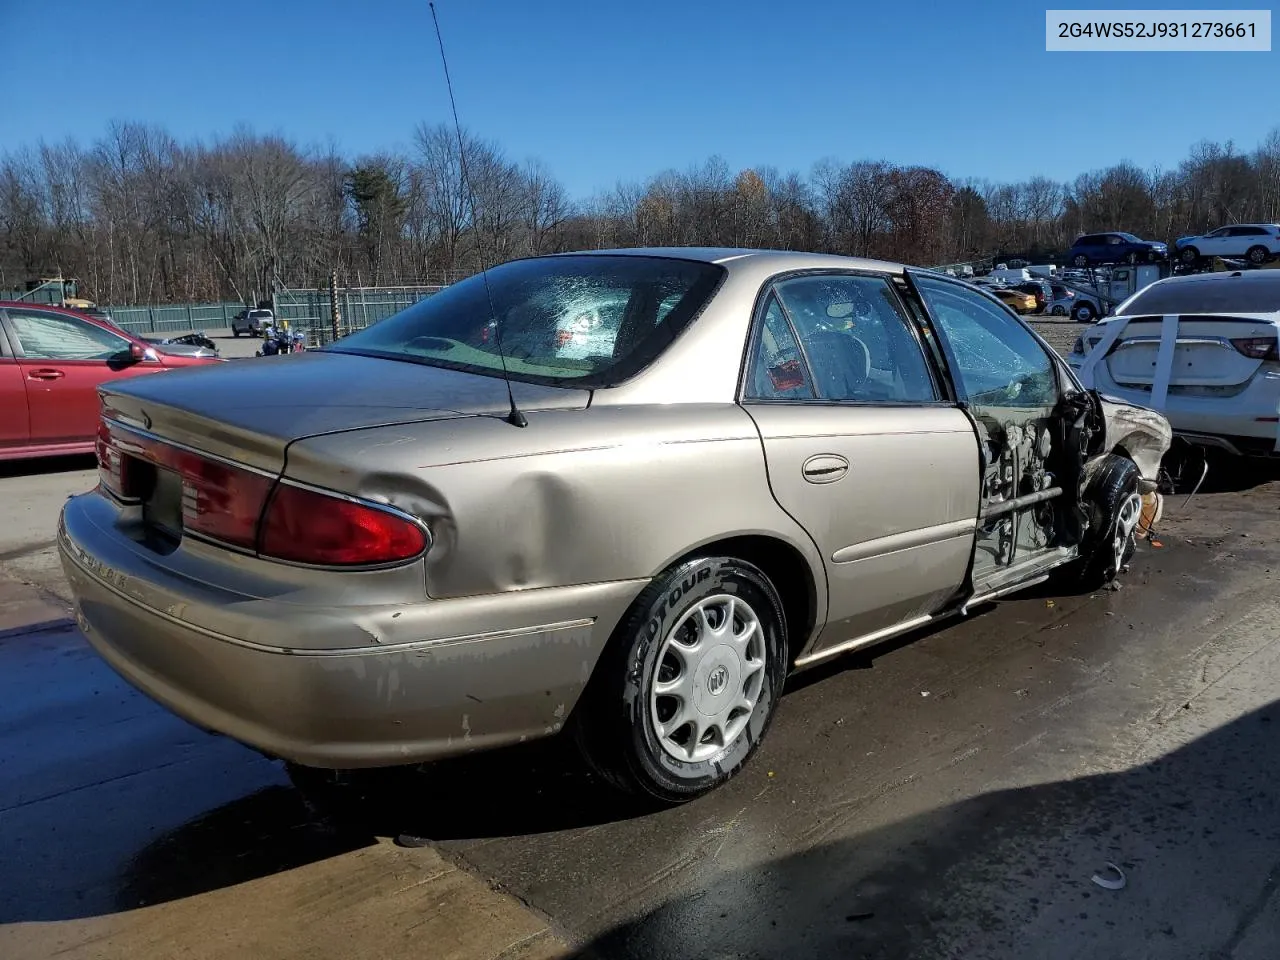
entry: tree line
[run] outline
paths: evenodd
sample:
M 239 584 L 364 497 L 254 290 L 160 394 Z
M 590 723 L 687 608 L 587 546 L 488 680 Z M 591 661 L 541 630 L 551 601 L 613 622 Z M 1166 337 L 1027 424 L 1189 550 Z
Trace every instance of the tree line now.
M 1197 144 L 1176 167 L 1144 169 L 1126 161 L 1061 182 L 1040 176 L 1014 183 L 952 179 L 937 169 L 869 160 L 820 159 L 807 173 L 762 167 L 735 171 L 720 157 L 583 198 L 573 199 L 545 163 L 512 159 L 497 142 L 441 124 L 421 124 L 407 149 L 346 158 L 333 146 L 303 146 L 279 134 L 260 134 L 247 127 L 209 141 L 183 143 L 155 125 L 115 121 L 93 142 L 40 143 L 0 155 L 0 289 L 21 288 L 28 280 L 59 275 L 81 279 L 83 294 L 112 305 L 232 299 L 251 303 L 282 287 L 322 287 L 335 269 L 346 286 L 444 282 L 512 257 L 576 249 L 660 245 L 715 245 L 796 249 L 875 257 L 925 265 L 972 260 L 1014 251 L 1033 254 L 1062 251 L 1082 232 L 1122 229 L 1151 239 L 1170 239 L 1232 222 L 1280 222 L 1280 127 L 1250 151 L 1208 141 Z

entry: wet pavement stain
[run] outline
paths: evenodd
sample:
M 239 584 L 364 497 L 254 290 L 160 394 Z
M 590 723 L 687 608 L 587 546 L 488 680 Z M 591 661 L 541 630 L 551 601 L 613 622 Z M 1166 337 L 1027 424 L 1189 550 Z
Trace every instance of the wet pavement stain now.
M 0 637 L 0 955 L 48 956 L 59 925 L 110 922 L 83 935 L 134 944 L 124 933 L 169 910 L 212 910 L 206 923 L 233 926 L 245 901 L 218 895 L 275 896 L 268 924 L 278 942 L 306 939 L 319 910 L 337 916 L 378 878 L 391 898 L 427 882 L 413 866 L 430 862 L 429 877 L 465 873 L 517 896 L 581 946 L 585 957 L 988 957 L 1132 955 L 1154 943 L 1163 957 L 1271 960 L 1280 953 L 1280 910 L 1271 876 L 1280 875 L 1278 656 L 1280 605 L 1270 570 L 1280 570 L 1280 495 L 1275 486 L 1203 496 L 1161 526 L 1164 549 L 1143 548 L 1120 592 L 1086 595 L 1046 585 L 939 629 L 919 633 L 793 679 L 767 743 L 746 771 L 723 790 L 681 808 L 663 809 L 618 797 L 585 775 L 561 740 L 411 771 L 359 775 L 338 786 L 307 779 L 299 792 L 281 765 L 184 723 L 130 689 L 70 630 Z M 407 901 L 391 925 L 376 931 L 347 919 L 383 957 L 422 955 L 404 931 L 437 916 L 425 897 Z M 1100 891 L 1088 879 L 1110 859 L 1127 871 L 1125 891 Z M 389 848 L 384 839 L 405 833 L 426 837 L 445 855 Z M 23 930 L 44 924 L 56 931 L 25 955 Z

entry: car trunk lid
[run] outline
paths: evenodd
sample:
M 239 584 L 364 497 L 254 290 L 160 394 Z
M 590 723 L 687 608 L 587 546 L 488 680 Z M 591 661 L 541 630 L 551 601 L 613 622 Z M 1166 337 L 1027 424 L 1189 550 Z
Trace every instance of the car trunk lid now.
M 1234 342 L 1265 339 L 1276 340 L 1276 326 L 1264 319 L 1247 316 L 1180 315 L 1169 374 L 1169 390 L 1171 394 L 1229 395 L 1244 388 L 1266 361 L 1243 352 Z M 1105 360 L 1110 379 L 1120 387 L 1150 392 L 1160 376 L 1159 357 L 1163 325 L 1162 316 L 1131 318 Z
M 135 378 L 102 389 L 103 414 L 127 426 L 192 449 L 277 475 L 283 468 L 286 446 L 300 438 L 401 423 L 472 416 L 501 416 L 509 410 L 507 384 L 499 377 L 419 364 L 322 351 L 188 368 L 159 377 Z M 511 382 L 516 404 L 524 411 L 585 408 L 591 396 L 588 390 Z

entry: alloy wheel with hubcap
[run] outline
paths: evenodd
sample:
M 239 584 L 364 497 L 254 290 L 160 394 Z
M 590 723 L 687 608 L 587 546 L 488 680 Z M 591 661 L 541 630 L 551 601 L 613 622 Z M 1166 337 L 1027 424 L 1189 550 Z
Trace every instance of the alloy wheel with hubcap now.
M 649 688 L 652 720 L 662 748 L 679 761 L 705 760 L 732 744 L 745 728 L 763 686 L 766 661 L 762 631 L 754 610 L 746 603 L 731 595 L 714 595 L 697 602 L 669 632 L 658 655 L 658 665 Z
M 655 578 L 636 600 L 616 629 L 575 712 L 572 725 L 577 742 L 590 766 L 613 786 L 670 803 L 689 800 L 716 787 L 738 773 L 758 746 L 769 726 L 787 669 L 786 626 L 780 598 L 769 578 L 755 564 L 733 557 L 704 557 L 681 563 Z
M 1132 490 L 1124 498 L 1117 511 L 1112 537 L 1113 570 L 1117 573 L 1122 572 L 1132 554 L 1134 547 L 1134 533 L 1142 515 L 1142 498 L 1136 490 Z

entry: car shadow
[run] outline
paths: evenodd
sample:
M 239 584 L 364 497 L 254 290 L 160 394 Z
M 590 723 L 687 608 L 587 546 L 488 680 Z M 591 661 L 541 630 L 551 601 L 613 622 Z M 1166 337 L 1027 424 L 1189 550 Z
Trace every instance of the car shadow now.
M 284 786 L 271 786 L 201 815 L 151 843 L 131 858 L 111 894 L 114 910 L 122 911 L 181 899 L 294 869 L 375 844 L 375 837 L 342 827 L 327 819 L 314 817 L 297 791 Z
M 350 772 L 333 779 L 318 771 L 291 772 L 316 817 L 325 819 L 343 831 L 392 838 L 411 846 L 422 842 L 525 836 L 593 826 L 640 817 L 659 809 L 652 801 L 619 793 L 597 778 L 584 764 L 568 734 L 533 743 L 406 768 Z
M 574 960 L 659 960 L 705 956 L 767 958 L 996 958 L 1031 957 L 1053 960 L 1090 956 L 1195 958 L 1275 956 L 1280 944 L 1280 800 L 1280 709 L 1273 702 L 1151 762 L 1128 770 L 985 793 L 865 830 L 847 828 L 841 839 L 757 864 L 701 875 L 696 882 L 598 936 L 572 955 Z
M 91 470 L 96 468 L 96 459 L 93 454 L 63 455 L 62 456 L 0 461 L 0 479 L 52 474 L 64 472 Z

